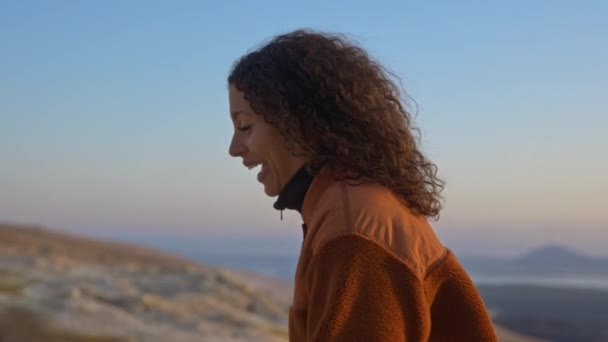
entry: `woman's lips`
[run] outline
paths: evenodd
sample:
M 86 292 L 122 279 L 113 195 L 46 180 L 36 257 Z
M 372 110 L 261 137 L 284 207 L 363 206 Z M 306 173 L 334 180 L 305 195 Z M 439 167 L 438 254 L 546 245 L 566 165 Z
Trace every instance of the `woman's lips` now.
M 261 168 L 261 169 L 257 175 L 257 180 L 262 183 L 266 175 L 267 171 L 266 163 L 262 163 Z

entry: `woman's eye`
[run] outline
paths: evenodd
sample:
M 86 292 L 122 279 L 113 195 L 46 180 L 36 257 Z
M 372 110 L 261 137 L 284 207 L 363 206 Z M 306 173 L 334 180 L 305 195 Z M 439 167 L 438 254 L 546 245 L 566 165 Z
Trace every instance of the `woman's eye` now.
M 248 126 L 239 127 L 238 130 L 241 131 L 246 131 L 250 129 L 252 125 L 246 125 Z

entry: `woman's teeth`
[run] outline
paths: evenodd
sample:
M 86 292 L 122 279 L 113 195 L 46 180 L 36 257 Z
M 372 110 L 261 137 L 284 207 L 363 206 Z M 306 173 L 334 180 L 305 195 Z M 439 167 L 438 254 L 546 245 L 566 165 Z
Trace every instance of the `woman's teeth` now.
M 248 167 L 249 170 L 251 170 L 258 167 L 258 166 L 262 165 L 261 161 L 260 163 L 255 164 Z

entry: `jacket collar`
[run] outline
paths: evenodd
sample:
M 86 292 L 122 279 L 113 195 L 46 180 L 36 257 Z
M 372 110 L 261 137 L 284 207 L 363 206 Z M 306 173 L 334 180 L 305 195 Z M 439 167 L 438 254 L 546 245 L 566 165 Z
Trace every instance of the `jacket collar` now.
M 278 210 L 283 210 L 287 209 L 296 210 L 301 214 L 304 200 L 314 177 L 307 171 L 306 165 L 303 165 L 296 173 L 285 186 L 273 206 Z
M 335 176 L 331 169 L 327 166 L 323 167 L 318 173 L 314 178 L 304 198 L 301 212 L 303 220 L 305 224 L 309 221 L 312 214 L 317 204 L 321 198 L 323 194 L 327 189 L 334 181 Z

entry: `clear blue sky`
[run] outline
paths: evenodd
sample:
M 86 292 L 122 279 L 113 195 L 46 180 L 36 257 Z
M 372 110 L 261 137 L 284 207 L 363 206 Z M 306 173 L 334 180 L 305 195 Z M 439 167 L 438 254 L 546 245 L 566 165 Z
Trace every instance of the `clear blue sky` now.
M 35 223 L 95 235 L 141 238 L 187 238 L 195 241 L 256 236 L 260 240 L 278 238 L 296 242 L 300 236 L 298 216 L 288 213 L 282 222 L 252 173 L 226 155 L 231 133 L 225 79 L 234 59 L 273 35 L 300 27 L 346 33 L 401 77 L 406 90 L 418 104 L 417 126 L 421 127 L 424 151 L 438 164 L 440 174 L 447 182 L 445 212 L 435 226 L 446 244 L 470 253 L 512 254 L 541 243 L 558 242 L 599 254 L 608 243 L 608 156 L 607 112 L 608 66 L 608 8 L 607 2 L 515 1 L 496 4 L 480 1 L 461 3 L 322 1 L 225 1 L 0 1 L 0 221 Z

